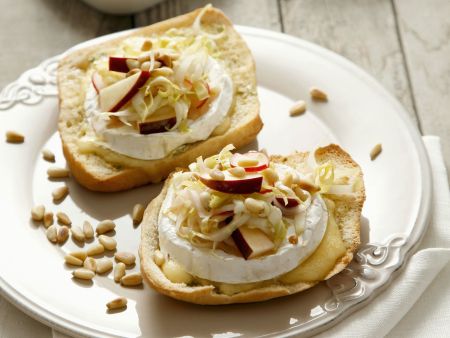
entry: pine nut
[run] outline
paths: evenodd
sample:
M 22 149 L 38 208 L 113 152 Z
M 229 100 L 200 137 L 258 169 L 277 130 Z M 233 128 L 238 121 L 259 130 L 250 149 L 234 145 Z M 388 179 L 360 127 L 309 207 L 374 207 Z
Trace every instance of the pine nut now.
M 94 272 L 97 270 L 96 264 L 96 260 L 95 259 L 91 257 L 88 257 L 84 260 L 83 267 Z
M 98 235 L 106 233 L 115 229 L 115 223 L 111 220 L 103 220 L 97 225 L 96 232 Z
M 35 221 L 39 222 L 43 220 L 45 212 L 45 207 L 42 205 L 35 205 L 31 210 L 31 217 L 33 221 Z
M 70 172 L 69 171 L 67 168 L 54 167 L 50 167 L 47 171 L 47 174 L 49 178 L 64 178 L 68 177 Z
M 43 220 L 44 226 L 47 228 L 52 225 L 53 225 L 54 221 L 53 212 L 48 211 L 46 212 L 45 212 Z
M 83 261 L 78 258 L 71 255 L 66 255 L 64 258 L 66 263 L 70 265 L 79 266 L 83 266 Z
M 143 63 L 151 60 L 150 53 L 146 53 L 144 54 L 143 54 L 139 56 L 138 56 L 137 60 L 142 64 Z
M 151 63 L 148 61 L 146 61 L 142 63 L 140 69 L 143 71 L 149 71 L 150 69 Z
M 133 208 L 132 217 L 134 226 L 135 225 L 137 225 L 141 223 L 142 221 L 145 209 L 143 205 L 141 204 L 136 204 Z
M 141 273 L 138 272 L 134 273 L 133 273 L 123 276 L 120 281 L 123 286 L 136 286 L 142 284 L 142 277 Z
M 72 273 L 75 278 L 86 280 L 92 280 L 92 279 L 95 275 L 96 274 L 92 271 L 84 268 L 81 268 L 74 270 Z
M 51 242 L 56 243 L 57 241 L 57 229 L 55 225 L 51 225 L 46 231 L 46 235 L 48 240 Z
M 141 71 L 137 68 L 130 70 L 126 75 L 126 77 L 129 77 L 135 74 L 140 72 Z
M 161 76 L 168 77 L 174 74 L 174 72 L 171 68 L 165 67 L 158 68 L 162 65 L 158 62 L 155 62 L 154 71 L 153 69 L 152 73 L 155 77 L 157 76 Z
M 106 305 L 109 310 L 114 310 L 123 308 L 127 306 L 127 299 L 123 297 L 119 297 L 119 298 L 113 300 L 107 303 Z
M 104 252 L 104 248 L 103 245 L 100 244 L 96 244 L 92 246 L 87 250 L 87 255 L 89 256 L 93 256 L 101 254 Z
M 135 263 L 136 258 L 134 254 L 127 252 L 117 252 L 115 255 L 115 259 L 120 262 L 122 262 L 127 265 L 131 265 Z
M 87 221 L 86 220 L 83 224 L 83 231 L 86 239 L 90 239 L 94 237 L 94 231 L 92 225 Z
M 80 227 L 75 225 L 71 228 L 72 238 L 76 240 L 76 241 L 83 242 L 85 241 L 85 235 L 83 231 Z
M 68 194 L 69 192 L 69 190 L 67 186 L 62 186 L 55 189 L 54 189 L 52 193 L 53 201 L 60 201 L 64 199 Z
M 61 212 L 57 212 L 56 216 L 57 218 L 57 220 L 60 224 L 70 226 L 72 223 L 69 217 L 65 213 Z
M 115 282 L 119 283 L 122 277 L 125 276 L 126 272 L 126 266 L 124 263 L 120 262 L 114 266 L 114 278 Z
M 165 258 L 161 251 L 159 250 L 155 250 L 155 252 L 153 254 L 153 259 L 156 265 L 160 267 L 164 264 L 165 260 Z
M 310 90 L 310 95 L 313 100 L 318 101 L 324 101 L 324 102 L 328 100 L 327 94 L 323 91 L 316 87 L 312 87 Z
M 252 213 L 256 213 L 256 214 L 264 210 L 264 205 L 265 203 L 263 201 L 257 200 L 253 198 L 246 198 L 244 202 L 245 207 Z
M 139 68 L 140 64 L 139 61 L 138 61 L 134 59 L 128 59 L 127 58 L 126 63 L 129 69 L 130 70 L 134 69 Z
M 17 132 L 13 131 L 7 131 L 6 134 L 6 141 L 9 143 L 23 143 L 25 138 L 23 135 Z
M 63 244 L 68 238 L 69 234 L 69 228 L 66 226 L 62 226 L 58 229 L 57 234 L 57 241 L 59 244 Z
M 102 274 L 112 270 L 113 266 L 113 263 L 110 259 L 106 258 L 101 258 L 96 261 L 96 271 L 98 274 Z
M 234 167 L 227 170 L 231 173 L 230 174 L 236 177 L 241 178 L 245 176 L 246 172 L 244 168 L 240 167 Z
M 151 50 L 151 49 L 153 45 L 151 40 L 145 40 L 142 45 L 141 47 L 141 51 L 147 51 Z
M 276 171 L 271 168 L 266 168 L 268 169 L 263 170 L 262 173 L 263 176 L 268 183 L 272 185 L 277 181 L 279 180 L 279 177 Z
M 79 259 L 84 262 L 87 257 L 87 253 L 85 251 L 81 250 L 77 251 L 75 251 L 70 253 L 70 255 Z
M 239 167 L 251 167 L 255 166 L 260 162 L 256 159 L 247 158 L 243 157 L 244 158 L 239 159 L 237 163 Z
M 381 144 L 377 144 L 371 151 L 370 153 L 370 157 L 372 161 L 375 160 L 382 151 L 382 146 Z
M 289 112 L 290 116 L 298 116 L 303 114 L 306 110 L 306 102 L 302 100 L 298 100 L 300 101 L 295 102 L 293 106 L 290 108 Z
M 55 162 L 55 156 L 53 152 L 47 149 L 45 149 L 42 151 L 43 159 L 49 162 Z
M 215 180 L 221 181 L 225 179 L 225 177 L 222 171 L 215 169 L 214 168 L 209 174 L 212 179 Z
M 115 250 L 117 246 L 117 243 L 115 239 L 105 235 L 100 235 L 98 238 L 99 242 L 103 245 L 106 250 Z

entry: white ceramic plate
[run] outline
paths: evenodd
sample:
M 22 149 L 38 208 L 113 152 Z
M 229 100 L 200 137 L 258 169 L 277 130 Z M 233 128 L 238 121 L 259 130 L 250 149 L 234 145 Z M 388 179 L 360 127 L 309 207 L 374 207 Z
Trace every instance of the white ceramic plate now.
M 109 218 L 116 220 L 119 249 L 137 253 L 140 230 L 133 227 L 129 213 L 136 202 L 147 203 L 159 193 L 160 185 L 149 186 L 123 193 L 105 194 L 89 192 L 69 178 L 70 196 L 57 206 L 51 200 L 51 191 L 64 182 L 47 180 L 46 171 L 50 164 L 41 158 L 40 151 L 44 148 L 51 148 L 56 154 L 58 165 L 65 166 L 56 126 L 58 112 L 55 83 L 55 68 L 59 55 L 22 75 L 18 81 L 5 88 L 0 97 L 0 119 L 1 133 L 8 129 L 17 130 L 26 135 L 26 143 L 15 145 L 0 142 L 0 214 L 2 218 L 0 230 L 0 287 L 4 296 L 35 318 L 72 335 L 133 337 L 206 336 L 259 336 L 308 335 L 328 327 L 365 303 L 387 285 L 419 240 L 426 227 L 430 208 L 430 176 L 427 158 L 418 133 L 409 120 L 403 108 L 376 82 L 363 71 L 341 57 L 322 48 L 296 38 L 259 29 L 238 27 L 256 58 L 261 111 L 265 126 L 252 147 L 267 148 L 269 152 L 286 154 L 294 150 L 307 150 L 333 142 L 341 144 L 363 168 L 368 199 L 363 209 L 362 238 L 363 244 L 355 261 L 340 275 L 303 293 L 258 304 L 210 307 L 187 304 L 159 295 L 147 286 L 136 289 L 119 287 L 109 276 L 95 277 L 93 283 L 81 283 L 71 279 L 71 269 L 64 266 L 63 255 L 78 247 L 70 240 L 63 246 L 49 244 L 42 226 L 37 226 L 30 221 L 30 209 L 34 204 L 43 203 L 52 211 L 65 211 L 78 226 L 86 219 L 95 224 L 98 220 Z M 113 314 L 106 314 L 105 303 L 118 295 L 128 297 L 128 310 Z M 307 99 L 308 111 L 304 116 L 289 118 L 288 110 L 295 99 Z M 329 94 L 329 103 L 314 103 L 309 100 L 308 90 L 314 84 Z M 382 142 L 383 152 L 376 161 L 370 162 L 369 153 L 374 144 Z M 86 43 L 91 44 L 111 37 L 104 37 Z

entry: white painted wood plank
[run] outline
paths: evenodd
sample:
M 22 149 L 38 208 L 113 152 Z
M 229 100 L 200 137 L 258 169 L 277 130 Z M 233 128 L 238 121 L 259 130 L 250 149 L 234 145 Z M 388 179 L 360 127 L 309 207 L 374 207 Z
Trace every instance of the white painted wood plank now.
M 137 26 L 143 26 L 178 15 L 191 11 L 197 8 L 202 7 L 209 3 L 225 12 L 235 24 L 245 25 L 259 27 L 279 31 L 281 30 L 278 8 L 276 0 L 248 0 L 244 1 L 238 0 L 193 0 L 189 1 L 175 0 L 169 0 L 153 7 L 142 13 L 135 15 L 135 21 Z
M 395 4 L 403 46 L 420 124 L 423 133 L 436 135 L 440 136 L 447 168 L 450 169 L 450 0 L 432 0 L 428 1 L 412 0 L 395 0 Z
M 14 80 L 24 71 L 35 66 L 45 59 L 62 52 L 74 45 L 91 38 L 114 31 L 130 28 L 132 23 L 131 17 L 117 17 L 104 15 L 87 6 L 80 1 L 39 0 L 27 1 L 1 0 L 0 4 L 3 9 L 0 13 L 0 44 L 2 48 L 0 55 L 0 69 L 2 73 L 0 80 L 0 88 Z
M 281 4 L 283 19 L 283 24 L 285 32 L 305 39 L 321 45 L 338 53 L 349 59 L 367 71 L 380 81 L 386 88 L 400 100 L 409 112 L 412 119 L 415 120 L 415 114 L 404 65 L 402 53 L 396 30 L 396 24 L 392 6 L 389 0 L 367 1 L 345 0 L 336 1 L 330 0 L 281 0 Z

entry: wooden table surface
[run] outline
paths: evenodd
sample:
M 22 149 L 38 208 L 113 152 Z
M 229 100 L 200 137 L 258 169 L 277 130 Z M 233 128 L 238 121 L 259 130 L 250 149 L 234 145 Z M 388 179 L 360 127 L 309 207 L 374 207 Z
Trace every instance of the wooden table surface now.
M 450 0 L 291 0 L 194 0 L 188 1 L 170 0 L 135 15 L 123 16 L 113 16 L 100 13 L 79 1 L 41 0 L 18 1 L 14 0 L 0 0 L 0 44 L 3 48 L 0 54 L 0 89 L 14 80 L 24 71 L 80 42 L 102 35 L 134 27 L 144 26 L 191 10 L 209 3 L 223 10 L 236 24 L 259 27 L 282 32 L 305 39 L 339 53 L 364 69 L 381 82 L 404 106 L 422 134 L 440 136 L 447 168 L 450 164 Z M 50 329 L 25 315 L 0 297 L 0 337 L 51 337 Z

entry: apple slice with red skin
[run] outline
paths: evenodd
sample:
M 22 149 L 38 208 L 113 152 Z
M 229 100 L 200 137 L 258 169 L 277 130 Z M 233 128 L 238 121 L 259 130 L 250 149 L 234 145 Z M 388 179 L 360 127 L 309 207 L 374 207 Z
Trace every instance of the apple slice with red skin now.
M 263 179 L 261 175 L 257 174 L 253 174 L 247 175 L 242 178 L 237 178 L 233 176 L 226 171 L 223 171 L 225 178 L 224 180 L 220 180 L 212 179 L 208 174 L 198 175 L 198 179 L 209 188 L 225 193 L 236 194 L 249 194 L 260 191 Z
M 285 202 L 283 198 L 281 197 L 276 197 L 277 202 L 281 205 L 286 208 L 291 208 L 295 207 L 299 205 L 299 201 L 297 199 L 289 197 L 285 198 L 287 199 L 287 205 Z
M 176 123 L 176 113 L 173 110 L 159 114 L 152 116 L 144 122 L 138 123 L 139 133 L 144 135 L 156 133 L 164 132 L 173 127 Z
M 114 57 L 110 56 L 109 59 L 109 70 L 124 73 L 128 73 L 130 70 L 127 64 L 127 60 L 136 60 L 137 62 L 137 58 L 119 57 Z
M 260 256 L 269 252 L 274 249 L 274 244 L 267 236 L 264 232 L 259 229 L 250 228 L 243 226 L 235 230 L 231 235 L 235 243 L 239 250 L 246 260 L 254 258 Z
M 240 166 L 239 162 L 246 159 L 254 160 L 258 161 L 257 165 L 244 167 L 245 171 L 248 172 L 256 172 L 261 171 L 269 167 L 269 159 L 264 153 L 255 151 L 251 151 L 244 154 L 236 153 L 231 157 L 230 164 L 233 168 L 234 167 Z
M 107 112 L 116 112 L 128 102 L 138 91 L 146 82 L 150 76 L 150 72 L 146 71 L 141 71 L 131 76 L 121 80 L 107 87 L 102 89 L 99 93 L 99 97 L 100 107 L 102 111 Z
M 99 94 L 100 90 L 102 90 L 106 86 L 101 76 L 98 72 L 94 72 L 92 75 L 92 76 L 91 80 L 95 90 L 96 90 L 97 94 Z

